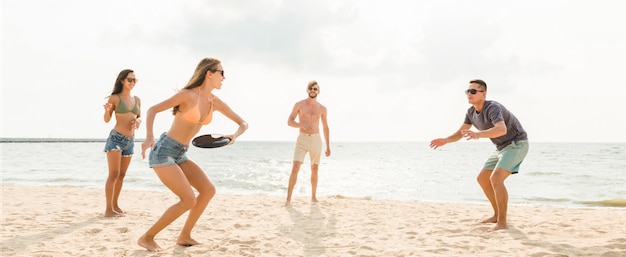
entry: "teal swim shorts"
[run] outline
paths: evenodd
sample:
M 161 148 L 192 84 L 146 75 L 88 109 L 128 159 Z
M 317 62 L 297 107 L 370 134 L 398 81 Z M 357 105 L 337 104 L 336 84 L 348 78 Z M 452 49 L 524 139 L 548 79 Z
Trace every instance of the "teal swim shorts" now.
M 527 154 L 529 149 L 529 145 L 528 140 L 521 140 L 519 141 L 514 141 L 503 149 L 498 151 L 497 150 L 488 158 L 483 167 L 483 169 L 489 170 L 493 170 L 497 168 L 503 169 L 515 174 L 519 172 L 519 168 L 522 162 L 525 158 Z

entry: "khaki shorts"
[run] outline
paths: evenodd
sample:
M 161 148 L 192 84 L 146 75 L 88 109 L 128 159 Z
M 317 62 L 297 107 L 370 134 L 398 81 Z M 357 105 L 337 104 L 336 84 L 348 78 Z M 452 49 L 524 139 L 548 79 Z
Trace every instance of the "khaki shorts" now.
M 319 164 L 321 155 L 322 147 L 322 141 L 319 133 L 315 134 L 308 134 L 300 133 L 297 139 L 294 154 L 293 161 L 303 162 L 306 154 L 308 151 L 310 158 L 311 164 Z

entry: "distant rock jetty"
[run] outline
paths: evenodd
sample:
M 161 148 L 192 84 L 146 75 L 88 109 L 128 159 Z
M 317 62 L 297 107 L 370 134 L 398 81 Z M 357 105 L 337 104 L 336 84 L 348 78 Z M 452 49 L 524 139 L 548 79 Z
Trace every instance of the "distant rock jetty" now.
M 0 138 L 0 143 L 53 143 L 66 142 L 70 143 L 83 142 L 106 142 L 106 138 Z M 142 142 L 144 139 L 135 139 L 135 142 Z

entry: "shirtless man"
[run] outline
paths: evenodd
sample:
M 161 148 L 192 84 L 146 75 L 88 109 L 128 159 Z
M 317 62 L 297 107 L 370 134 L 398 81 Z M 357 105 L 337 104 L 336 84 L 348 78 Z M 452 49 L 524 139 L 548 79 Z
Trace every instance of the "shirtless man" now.
M 288 187 L 288 192 L 285 206 L 290 206 L 292 193 L 296 183 L 299 170 L 304 160 L 306 153 L 309 152 L 311 167 L 312 202 L 317 202 L 316 193 L 318 178 L 318 169 L 322 147 L 322 143 L 319 131 L 319 121 L 322 121 L 325 142 L 326 146 L 325 155 L 330 156 L 331 152 L 329 142 L 329 128 L 327 122 L 327 111 L 326 107 L 317 102 L 316 98 L 320 92 L 320 88 L 316 81 L 310 81 L 307 87 L 308 98 L 300 101 L 295 104 L 291 113 L 288 119 L 288 125 L 292 127 L 299 128 L 300 133 L 297 140 L 294 152 L 294 159 Z M 298 121 L 295 120 L 298 116 Z

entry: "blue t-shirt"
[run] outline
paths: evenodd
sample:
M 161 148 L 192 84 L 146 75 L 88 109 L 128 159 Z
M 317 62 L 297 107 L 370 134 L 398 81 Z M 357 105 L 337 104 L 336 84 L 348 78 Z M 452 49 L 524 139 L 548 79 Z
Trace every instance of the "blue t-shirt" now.
M 495 101 L 487 100 L 484 104 L 483 109 L 479 114 L 473 106 L 468 109 L 464 123 L 473 125 L 480 130 L 485 130 L 494 127 L 494 123 L 501 121 L 504 121 L 508 132 L 504 135 L 496 138 L 489 138 L 495 144 L 497 149 L 501 150 L 514 141 L 527 140 L 527 134 L 526 132 L 517 118 L 501 104 Z

